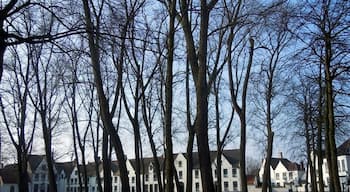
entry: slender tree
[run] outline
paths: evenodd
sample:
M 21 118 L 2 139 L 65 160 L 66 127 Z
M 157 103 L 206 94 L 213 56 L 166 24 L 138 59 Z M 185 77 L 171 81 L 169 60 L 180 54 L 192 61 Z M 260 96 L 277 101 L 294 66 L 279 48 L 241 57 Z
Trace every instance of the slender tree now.
M 100 58 L 99 37 L 100 39 L 99 32 L 99 25 L 94 27 L 92 20 L 90 9 L 89 1 L 83 0 L 84 11 L 86 26 L 86 31 L 88 35 L 89 48 L 91 60 L 95 82 L 96 89 L 99 100 L 100 114 L 103 125 L 104 128 L 111 137 L 112 143 L 115 149 L 118 161 L 118 167 L 119 165 L 122 187 L 122 192 L 128 192 L 130 189 L 127 169 L 126 166 L 126 160 L 122 146 L 120 138 L 114 126 L 112 121 L 113 117 L 109 109 L 109 105 L 105 93 L 103 89 L 103 83 L 101 75 Z M 101 18 L 94 18 L 99 20 Z
M 31 67 L 30 63 L 25 63 L 16 49 L 14 47 L 11 52 L 13 53 L 13 61 L 11 65 L 7 65 L 8 75 L 4 81 L 7 85 L 3 86 L 0 98 L 1 113 L 3 117 L 3 121 L 11 140 L 12 144 L 14 145 L 17 152 L 18 176 L 19 183 L 18 184 L 19 191 L 29 191 L 29 176 L 27 171 L 28 159 L 28 154 L 33 143 L 37 115 L 37 111 L 34 111 L 33 119 L 27 117 L 30 110 L 29 97 L 29 90 L 32 85 L 31 82 L 32 78 Z M 27 46 L 27 61 L 30 61 L 29 57 L 31 52 L 30 46 Z M 33 120 L 33 128 L 30 128 L 31 125 Z M 2 98 L 7 98 L 4 102 Z M 15 131 L 12 130 L 16 127 Z

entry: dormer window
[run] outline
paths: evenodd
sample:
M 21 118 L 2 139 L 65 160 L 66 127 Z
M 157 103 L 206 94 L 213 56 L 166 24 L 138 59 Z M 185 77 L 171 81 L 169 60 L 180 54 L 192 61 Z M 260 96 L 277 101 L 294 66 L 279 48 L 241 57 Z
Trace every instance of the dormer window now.
M 178 167 L 182 167 L 182 161 L 178 161 Z

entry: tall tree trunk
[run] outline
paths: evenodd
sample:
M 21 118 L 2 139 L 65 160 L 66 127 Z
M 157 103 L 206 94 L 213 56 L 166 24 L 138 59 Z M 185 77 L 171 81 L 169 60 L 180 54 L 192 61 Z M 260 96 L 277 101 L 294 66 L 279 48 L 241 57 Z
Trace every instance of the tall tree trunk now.
M 52 138 L 50 129 L 47 125 L 46 120 L 46 113 L 41 111 L 40 113 L 42 124 L 43 132 L 45 147 L 45 153 L 48 169 L 49 188 L 49 191 L 52 192 L 57 192 L 57 188 L 56 179 L 54 171 L 54 164 L 52 154 L 53 156 L 52 151 L 51 146 L 52 148 L 52 142 L 51 144 Z
M 186 192 L 192 192 L 192 188 L 193 182 L 192 183 L 193 174 L 192 169 L 193 171 L 193 149 L 194 139 L 195 135 L 194 128 L 191 122 L 191 112 L 190 95 L 189 80 L 190 72 L 190 68 L 188 60 L 186 62 L 186 112 L 186 125 L 188 133 L 188 138 L 186 152 L 186 171 L 187 169 L 186 173 Z
M 272 191 L 271 180 L 271 175 L 270 171 L 272 154 L 273 148 L 273 143 L 274 131 L 273 133 L 271 128 L 269 129 L 268 130 L 268 138 L 267 151 L 265 160 L 263 177 L 262 186 L 262 192 L 267 192 L 267 191 L 271 192 Z
M 249 40 L 250 46 L 249 51 L 249 55 L 248 64 L 245 75 L 242 89 L 241 106 L 239 106 L 238 101 L 236 90 L 234 89 L 232 69 L 232 63 L 231 52 L 229 52 L 228 59 L 228 70 L 230 89 L 231 95 L 231 99 L 236 112 L 238 113 L 240 120 L 241 125 L 240 126 L 241 133 L 240 138 L 240 173 L 242 192 L 247 192 L 247 188 L 246 165 L 246 161 L 245 163 L 246 155 L 246 101 L 247 97 L 248 85 L 250 77 L 250 73 L 252 65 L 253 60 L 254 46 L 254 39 L 250 38 Z M 228 44 L 230 48 L 231 47 L 233 38 L 233 32 L 231 28 L 231 33 Z
M 273 54 L 271 57 L 269 65 L 269 69 L 267 73 L 268 81 L 265 99 L 266 103 L 266 120 L 267 140 L 268 138 L 267 145 L 267 150 L 265 163 L 264 168 L 262 192 L 267 192 L 267 188 L 268 186 L 270 192 L 272 191 L 271 182 L 271 176 L 270 171 L 271 161 L 273 149 L 273 141 L 274 133 L 272 130 L 272 119 L 271 114 L 272 116 L 271 108 L 274 88 L 273 83 L 275 69 L 278 59 L 278 53 L 277 56 L 276 60 L 273 64 Z
M 27 167 L 28 160 L 27 155 L 27 153 L 23 151 L 23 153 L 21 150 L 17 150 L 18 163 L 19 181 L 18 188 L 19 186 L 19 191 L 24 192 L 29 192 L 29 177 Z
M 161 174 L 161 169 L 156 147 L 153 137 L 152 128 L 152 121 L 148 120 L 151 115 L 147 115 L 146 102 L 145 98 L 145 94 L 143 94 L 142 97 L 142 108 L 143 120 L 144 120 L 148 138 L 150 143 L 151 150 L 153 158 L 154 174 L 156 174 L 157 178 L 158 187 L 158 191 L 161 192 L 163 191 L 162 179 Z
M 109 153 L 109 138 L 108 134 L 104 131 L 103 132 L 102 151 L 102 155 L 103 173 L 103 180 L 104 192 L 112 192 L 112 185 L 111 168 L 111 161 Z
M 322 139 L 323 131 L 322 124 L 323 126 L 323 107 L 324 107 L 322 103 L 323 103 L 323 95 L 322 76 L 322 66 L 320 63 L 319 68 L 319 74 L 318 83 L 319 89 L 318 108 L 317 128 L 317 149 L 315 154 L 314 152 L 314 156 L 317 156 L 318 178 L 318 184 L 319 184 L 318 188 L 319 192 L 324 192 L 324 188 L 323 171 L 322 167 L 323 165 L 323 159 L 324 155 L 323 150 L 323 146 L 322 148 L 323 143 Z
M 203 192 L 211 192 L 215 190 L 213 182 L 212 171 L 211 167 L 210 154 L 208 140 L 208 91 L 209 93 L 208 87 L 206 75 L 207 75 L 207 50 L 208 36 L 209 14 L 210 11 L 207 4 L 205 0 L 201 0 L 201 8 L 200 13 L 201 17 L 200 24 L 199 45 L 198 56 L 198 69 L 195 80 L 196 94 L 196 116 L 195 127 L 197 142 L 200 168 L 202 184 L 202 188 Z
M 335 128 L 334 105 L 333 82 L 333 77 L 331 73 L 331 62 L 333 58 L 332 47 L 332 33 L 328 22 L 330 18 L 329 14 L 330 2 L 324 0 L 322 3 L 322 14 L 321 29 L 323 34 L 324 48 L 325 53 L 323 62 L 324 66 L 325 79 L 326 89 L 326 129 L 326 142 L 327 158 L 330 176 L 330 178 L 334 192 L 340 192 L 341 190 L 338 171 L 337 158 L 337 150 L 335 140 Z
M 174 49 L 175 26 L 176 8 L 176 0 L 168 0 L 169 6 L 169 28 L 167 44 L 168 45 L 167 50 L 168 50 L 167 59 L 166 77 L 165 86 L 165 145 L 166 143 L 165 150 L 165 174 L 166 180 L 165 191 L 170 192 L 174 191 L 174 164 L 173 155 L 172 132 L 172 112 L 173 90 L 172 88 L 173 84 L 173 71 Z
M 333 181 L 334 187 L 334 191 L 337 192 L 341 192 L 341 190 L 338 171 L 337 158 L 337 151 L 335 139 L 335 131 L 334 104 L 332 80 L 330 69 L 331 47 L 330 40 L 326 40 L 326 59 L 325 63 L 326 83 L 326 110 L 328 126 L 328 132 L 326 133 L 328 136 L 328 140 L 325 141 L 328 142 L 329 163 L 329 167 L 332 171 L 330 177 Z
M 110 114 L 108 101 L 106 97 L 103 89 L 103 85 L 101 75 L 99 59 L 100 59 L 99 52 L 98 39 L 98 35 L 94 36 L 94 28 L 92 22 L 89 5 L 89 1 L 85 0 L 82 0 L 83 2 L 86 26 L 86 30 L 88 35 L 89 46 L 93 71 L 95 82 L 96 89 L 99 100 L 100 113 L 102 122 L 103 122 L 103 126 L 107 132 L 109 134 L 114 147 L 118 162 L 122 187 L 122 192 L 129 192 L 130 190 L 128 173 L 126 165 L 126 160 L 121 141 L 119 136 L 113 124 L 113 116 Z

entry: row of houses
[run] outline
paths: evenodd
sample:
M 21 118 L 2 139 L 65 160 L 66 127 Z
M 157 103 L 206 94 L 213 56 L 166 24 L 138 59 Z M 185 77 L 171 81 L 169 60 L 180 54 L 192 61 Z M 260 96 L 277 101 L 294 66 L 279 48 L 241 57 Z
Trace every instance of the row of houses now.
M 303 163 L 297 163 L 289 160 L 280 153 L 279 157 L 272 158 L 270 169 L 271 183 L 274 188 L 282 190 L 305 191 L 306 173 Z M 231 150 L 224 150 L 222 154 L 221 168 L 222 182 L 221 181 L 222 190 L 226 192 L 233 192 L 241 190 L 239 171 L 239 150 L 235 149 Z M 63 192 L 75 192 L 79 191 L 79 180 L 78 169 L 81 170 L 82 166 L 73 161 L 71 162 L 56 162 L 54 168 L 58 191 Z M 49 186 L 46 160 L 44 155 L 29 155 L 28 166 L 28 172 L 30 179 L 29 188 L 31 192 L 49 192 Z M 341 181 L 343 190 L 348 190 L 349 183 L 350 163 L 350 139 L 338 147 L 338 160 L 339 174 Z M 18 187 L 17 166 L 13 164 L 0 169 L 0 192 L 18 192 Z M 158 192 L 158 183 L 154 168 L 153 158 L 143 158 L 143 170 L 141 174 L 143 184 L 142 191 L 147 192 Z M 95 163 L 89 163 L 86 165 L 87 175 L 87 187 L 89 192 L 98 192 L 97 174 L 103 179 L 103 171 L 102 166 Z M 186 189 L 187 164 L 185 153 L 174 154 L 174 164 L 181 187 Z M 201 186 L 201 179 L 199 165 L 198 153 L 193 154 L 192 187 L 192 191 L 197 192 L 202 191 Z M 263 169 L 265 161 L 263 159 L 259 172 L 255 175 L 248 176 L 249 191 L 259 191 L 263 175 Z M 111 172 L 112 180 L 112 188 L 113 192 L 117 192 L 121 191 L 121 185 L 117 161 L 112 161 L 112 168 Z M 127 159 L 127 166 L 129 177 L 129 182 L 132 192 L 136 191 L 135 159 Z M 211 152 L 210 156 L 212 164 L 213 178 L 217 186 L 217 152 Z M 323 171 L 323 179 L 327 187 L 329 177 L 326 160 L 324 158 Z M 160 164 L 163 164 L 164 159 L 159 157 Z
M 224 150 L 222 157 L 222 168 L 221 172 L 222 176 L 222 189 L 225 191 L 240 191 L 239 164 L 239 150 Z M 54 170 L 56 177 L 57 189 L 61 192 L 78 192 L 80 185 L 79 186 L 78 172 L 83 168 L 74 161 L 70 162 L 55 162 Z M 49 192 L 49 184 L 46 159 L 44 155 L 28 155 L 28 172 L 30 179 L 29 188 L 31 192 Z M 0 192 L 17 192 L 18 188 L 17 165 L 8 165 L 0 170 Z M 141 175 L 144 184 L 142 187 L 142 191 L 147 192 L 158 192 L 158 186 L 157 177 L 154 169 L 153 158 L 144 158 L 143 161 L 144 170 Z M 97 175 L 98 173 L 103 181 L 103 171 L 101 162 L 99 166 L 95 163 L 89 163 L 86 165 L 88 181 L 87 179 L 88 186 L 87 187 L 89 192 L 97 192 L 98 190 Z M 174 155 L 174 162 L 180 184 L 185 189 L 186 187 L 187 173 L 186 156 L 184 153 L 179 153 Z M 192 191 L 198 192 L 202 191 L 201 186 L 201 178 L 199 168 L 199 162 L 198 153 L 193 153 L 193 182 Z M 111 172 L 112 180 L 112 188 L 113 192 L 117 192 L 121 191 L 121 186 L 117 161 L 112 161 L 112 168 Z M 132 192 L 136 191 L 136 180 L 135 165 L 136 163 L 134 159 L 127 159 L 127 165 L 130 187 Z M 216 161 L 216 152 L 211 152 L 211 158 L 214 181 L 216 182 L 217 178 Z M 160 157 L 159 159 L 162 164 L 164 159 Z

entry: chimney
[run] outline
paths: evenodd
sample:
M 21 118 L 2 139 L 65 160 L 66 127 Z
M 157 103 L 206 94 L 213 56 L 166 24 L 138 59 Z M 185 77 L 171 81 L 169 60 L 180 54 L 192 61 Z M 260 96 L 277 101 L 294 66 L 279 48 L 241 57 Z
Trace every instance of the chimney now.
M 283 159 L 283 153 L 281 151 L 280 153 L 279 156 L 280 154 L 280 159 Z

